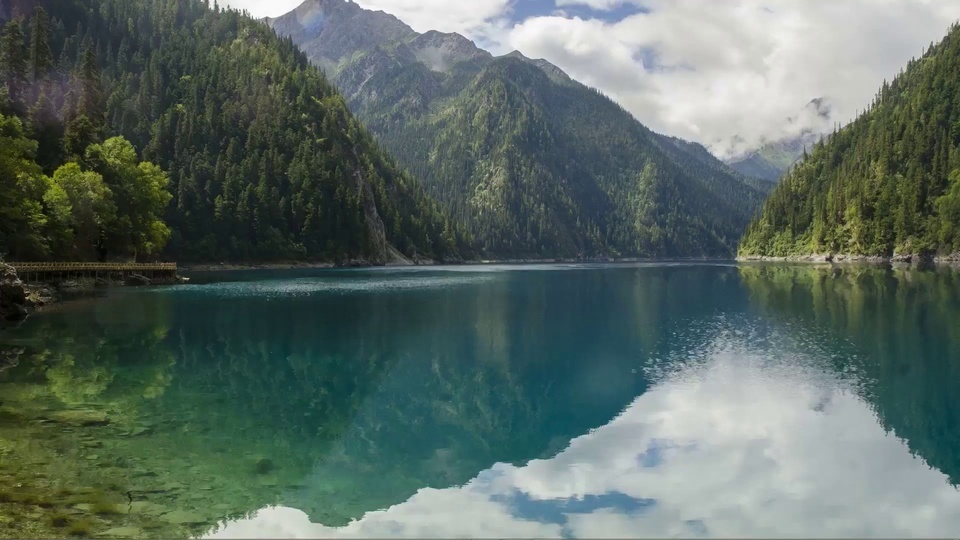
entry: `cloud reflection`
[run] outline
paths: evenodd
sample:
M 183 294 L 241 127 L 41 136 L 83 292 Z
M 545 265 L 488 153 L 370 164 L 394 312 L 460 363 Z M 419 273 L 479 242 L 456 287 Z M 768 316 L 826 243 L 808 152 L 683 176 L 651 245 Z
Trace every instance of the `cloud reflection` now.
M 670 376 L 634 401 L 622 414 L 604 426 L 579 437 L 552 459 L 534 460 L 521 467 L 498 463 L 463 486 L 446 489 L 424 488 L 402 503 L 366 515 L 341 528 L 314 523 L 299 509 L 268 507 L 248 518 L 221 524 L 209 537 L 250 538 L 256 537 L 321 538 L 348 537 L 785 537 L 945 537 L 960 534 L 960 494 L 941 473 L 913 456 L 903 442 L 882 428 L 869 405 L 834 377 L 793 357 L 789 366 L 762 354 L 727 351 Z

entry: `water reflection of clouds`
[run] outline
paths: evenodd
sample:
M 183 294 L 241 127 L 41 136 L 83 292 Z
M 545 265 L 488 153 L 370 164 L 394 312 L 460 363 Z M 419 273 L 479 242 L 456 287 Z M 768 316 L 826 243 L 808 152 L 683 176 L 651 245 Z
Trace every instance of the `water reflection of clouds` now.
M 311 523 L 304 513 L 288 508 L 266 508 L 251 518 L 227 523 L 211 536 L 236 537 L 654 537 L 680 536 L 943 537 L 960 534 L 960 494 L 943 475 L 912 456 L 901 440 L 882 430 L 869 406 L 848 389 L 815 370 L 792 367 L 770 368 L 768 360 L 724 353 L 707 363 L 668 379 L 641 396 L 613 421 L 574 440 L 554 458 L 532 461 L 521 467 L 499 463 L 461 487 L 421 490 L 405 502 L 366 515 L 341 529 Z

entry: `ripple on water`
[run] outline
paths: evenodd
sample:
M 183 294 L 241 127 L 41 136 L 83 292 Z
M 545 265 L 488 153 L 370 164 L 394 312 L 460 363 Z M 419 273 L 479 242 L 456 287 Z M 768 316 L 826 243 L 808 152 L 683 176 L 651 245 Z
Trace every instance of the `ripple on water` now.
M 239 282 L 204 284 L 180 286 L 158 290 L 156 292 L 224 298 L 264 297 L 271 298 L 284 298 L 308 296 L 319 294 L 330 294 L 385 293 L 432 289 L 441 289 L 460 286 L 475 285 L 493 280 L 495 276 L 491 274 L 430 276 L 375 278 L 366 277 L 346 280 L 342 278 L 309 278 L 256 282 Z

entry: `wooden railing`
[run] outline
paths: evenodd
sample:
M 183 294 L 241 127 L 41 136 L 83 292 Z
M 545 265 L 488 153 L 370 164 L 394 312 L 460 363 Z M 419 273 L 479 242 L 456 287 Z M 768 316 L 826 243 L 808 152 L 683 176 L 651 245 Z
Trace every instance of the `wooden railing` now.
M 88 262 L 9 262 L 18 273 L 25 272 L 35 273 L 50 272 L 176 272 L 178 263 L 110 263 Z

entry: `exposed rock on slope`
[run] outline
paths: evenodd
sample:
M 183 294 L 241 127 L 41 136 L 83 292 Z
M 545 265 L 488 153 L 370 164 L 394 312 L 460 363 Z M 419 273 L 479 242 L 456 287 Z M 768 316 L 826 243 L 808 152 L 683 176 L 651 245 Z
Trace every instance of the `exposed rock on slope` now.
M 291 13 L 268 21 L 280 34 L 290 36 L 334 81 L 347 98 L 351 108 L 378 137 L 382 145 L 421 180 L 432 195 L 467 228 L 488 256 L 501 258 L 688 257 L 732 255 L 737 240 L 760 202 L 767 185 L 741 176 L 697 145 L 668 139 L 650 131 L 623 109 L 600 93 L 577 82 L 545 60 L 532 60 L 517 52 L 495 58 L 460 35 L 435 32 L 419 34 L 389 15 L 365 10 L 346 0 L 309 0 Z

